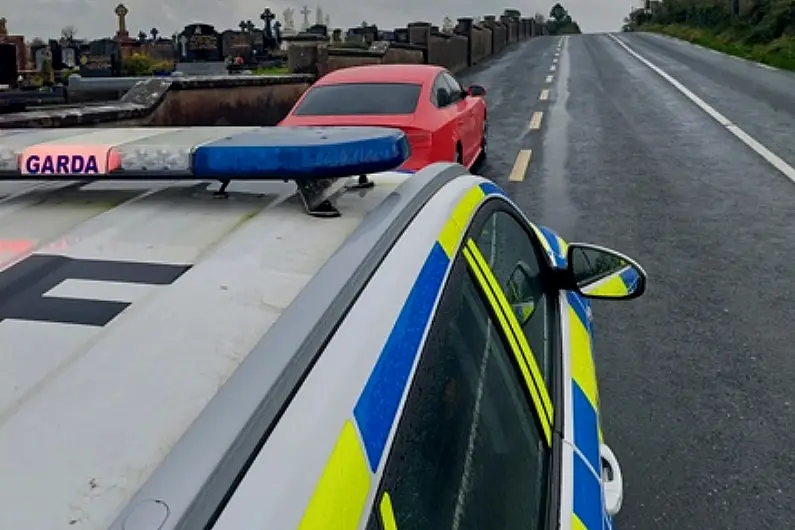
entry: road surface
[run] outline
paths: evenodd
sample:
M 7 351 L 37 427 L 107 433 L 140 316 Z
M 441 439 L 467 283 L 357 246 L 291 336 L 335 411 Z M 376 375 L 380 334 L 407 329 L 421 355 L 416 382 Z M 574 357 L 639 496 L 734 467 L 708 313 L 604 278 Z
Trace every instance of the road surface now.
M 480 82 L 488 89 L 492 157 L 481 172 L 502 184 L 531 217 L 559 230 L 565 238 L 603 244 L 628 253 L 645 266 L 651 281 L 646 295 L 635 302 L 596 302 L 596 341 L 606 437 L 622 463 L 627 491 L 617 526 L 623 530 L 678 530 L 791 528 L 795 522 L 795 459 L 790 448 L 795 437 L 795 331 L 793 301 L 795 294 L 795 182 L 795 112 L 795 76 L 670 39 L 644 34 L 543 37 L 523 44 L 486 67 L 465 76 L 464 82 Z

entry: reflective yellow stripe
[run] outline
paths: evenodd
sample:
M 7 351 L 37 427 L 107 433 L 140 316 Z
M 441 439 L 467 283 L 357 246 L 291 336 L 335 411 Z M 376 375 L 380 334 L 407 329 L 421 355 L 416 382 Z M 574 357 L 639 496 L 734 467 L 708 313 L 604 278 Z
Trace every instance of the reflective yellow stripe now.
M 299 526 L 299 530 L 356 530 L 365 508 L 371 480 L 367 462 L 355 428 L 349 419 L 344 425 Z
M 530 372 L 515 338 L 514 334 L 510 332 L 510 328 L 505 316 L 505 312 L 501 310 L 498 302 L 484 274 L 488 269 L 482 270 L 471 250 L 471 246 L 467 245 L 462 252 L 495 313 L 502 329 L 509 342 L 510 349 L 515 357 L 523 377 L 525 384 L 529 391 L 544 432 L 547 443 L 551 446 L 551 423 L 546 413 L 536 385 L 533 381 Z M 475 252 L 479 252 L 475 246 Z
M 575 312 L 573 308 L 569 307 L 571 362 L 572 378 L 579 386 L 594 409 L 599 412 L 598 394 L 594 361 L 591 346 L 591 337 Z
M 572 530 L 589 530 L 576 514 L 572 513 Z
M 549 394 L 532 350 L 511 306 L 498 282 L 488 266 L 486 261 L 473 240 L 469 239 L 467 243 L 467 247 L 481 268 L 488 284 L 493 289 L 498 303 L 505 315 L 512 331 L 518 342 L 522 353 L 539 390 L 542 401 L 550 423 L 554 424 L 554 411 Z
M 476 185 L 468 190 L 462 199 L 457 204 L 439 236 L 438 240 L 448 257 L 452 259 L 459 244 L 462 235 L 469 222 L 470 218 L 479 204 L 485 196 L 485 194 L 481 187 Z
M 627 286 L 618 272 L 594 283 L 592 286 L 587 286 L 581 290 L 584 294 L 611 297 L 615 297 L 626 296 L 629 292 Z
M 391 498 L 388 492 L 384 492 L 379 508 L 383 530 L 397 530 L 397 525 L 391 500 Z

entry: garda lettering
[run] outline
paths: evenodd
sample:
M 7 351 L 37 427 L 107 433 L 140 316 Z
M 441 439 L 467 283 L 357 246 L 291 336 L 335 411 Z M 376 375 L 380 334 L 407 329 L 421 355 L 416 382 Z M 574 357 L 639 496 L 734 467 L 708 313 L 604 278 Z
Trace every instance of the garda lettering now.
M 28 174 L 99 174 L 96 156 L 92 155 L 87 156 L 79 155 L 48 155 L 44 156 L 34 155 L 30 155 L 27 159 L 25 165 L 25 169 Z

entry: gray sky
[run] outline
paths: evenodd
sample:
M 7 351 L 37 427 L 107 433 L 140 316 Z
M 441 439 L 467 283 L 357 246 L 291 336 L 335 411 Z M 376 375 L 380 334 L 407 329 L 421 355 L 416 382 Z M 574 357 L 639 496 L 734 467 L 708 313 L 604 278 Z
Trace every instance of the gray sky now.
M 264 7 L 268 6 L 279 15 L 288 7 L 296 9 L 295 22 L 299 27 L 303 16 L 299 14 L 302 4 L 288 1 L 256 2 L 249 0 L 126 0 L 129 11 L 127 19 L 128 30 L 133 37 L 140 30 L 148 31 L 154 26 L 164 35 L 169 35 L 196 21 L 211 24 L 219 31 L 237 26 L 241 19 L 251 19 L 257 22 Z M 7 27 L 10 34 L 23 34 L 29 39 L 36 37 L 57 37 L 64 26 L 75 25 L 78 37 L 93 38 L 114 35 L 116 30 L 115 0 L 2 0 L 2 15 L 8 19 Z M 345 28 L 360 24 L 363 20 L 386 29 L 403 26 L 411 20 L 425 20 L 440 25 L 443 17 L 499 15 L 506 6 L 500 3 L 484 2 L 477 0 L 391 0 L 380 5 L 348 0 L 325 0 L 320 6 L 331 16 L 331 25 Z M 631 6 L 623 0 L 569 0 L 562 3 L 585 32 L 616 31 Z M 529 16 L 538 11 L 547 15 L 553 2 L 547 0 L 549 4 L 535 4 L 535 8 L 517 4 L 512 5 Z M 314 24 L 316 4 L 310 5 L 310 21 Z

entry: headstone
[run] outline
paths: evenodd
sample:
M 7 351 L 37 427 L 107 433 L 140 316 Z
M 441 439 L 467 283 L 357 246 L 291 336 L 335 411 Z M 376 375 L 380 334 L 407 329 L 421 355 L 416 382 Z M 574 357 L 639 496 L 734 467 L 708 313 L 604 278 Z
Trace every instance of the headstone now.
M 31 46 L 31 54 L 33 58 L 34 69 L 38 72 L 42 70 L 46 53 L 46 44 L 41 44 L 39 45 Z
M 302 31 L 306 31 L 309 27 L 310 25 L 309 18 L 310 12 L 309 8 L 305 5 L 304 5 L 300 13 L 304 16 L 303 17 Z
M 79 64 L 79 73 L 81 77 L 113 77 L 115 68 L 114 56 L 102 55 L 93 55 L 89 53 L 85 53 L 80 55 Z
M 82 77 L 109 77 L 121 74 L 121 62 L 119 59 L 119 45 L 116 40 L 107 38 L 92 41 L 81 48 L 78 59 L 79 67 L 79 72 Z
M 179 59 L 181 63 L 202 62 L 215 62 L 222 61 L 221 40 L 220 36 L 212 25 L 202 24 L 192 24 L 185 27 L 179 38 L 180 50 Z
M 71 69 L 76 67 L 78 63 L 77 54 L 77 50 L 73 47 L 65 47 L 61 49 L 61 61 L 64 67 Z
M 224 57 L 243 57 L 244 61 L 250 62 L 254 46 L 253 39 L 253 34 L 234 30 L 226 30 L 221 35 L 222 49 Z
M 306 33 L 321 36 L 327 39 L 328 35 L 328 28 L 324 25 L 320 24 L 316 24 L 309 27 L 306 31 Z
M 0 85 L 10 86 L 16 84 L 18 75 L 17 54 L 17 50 L 15 44 L 0 43 Z

